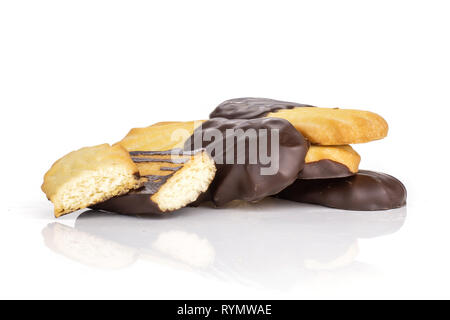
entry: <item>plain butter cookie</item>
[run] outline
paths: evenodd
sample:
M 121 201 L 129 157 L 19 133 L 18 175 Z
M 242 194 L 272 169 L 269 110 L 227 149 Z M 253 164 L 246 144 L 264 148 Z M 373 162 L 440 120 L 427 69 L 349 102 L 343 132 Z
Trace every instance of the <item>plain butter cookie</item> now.
M 87 147 L 71 152 L 55 162 L 49 171 L 45 174 L 42 189 L 49 199 L 54 205 L 54 212 L 56 217 L 76 211 L 106 200 L 112 197 L 126 193 L 131 190 L 141 186 L 141 182 L 139 172 L 137 167 L 132 160 L 127 150 L 120 146 L 111 146 L 107 144 L 103 144 L 97 146 Z

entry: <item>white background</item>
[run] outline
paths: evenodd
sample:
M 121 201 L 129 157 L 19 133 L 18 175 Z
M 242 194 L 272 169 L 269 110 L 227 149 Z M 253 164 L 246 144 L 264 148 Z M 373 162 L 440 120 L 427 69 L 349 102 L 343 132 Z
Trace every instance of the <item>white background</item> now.
M 0 89 L 2 169 L 0 227 L 0 298 L 450 298 L 448 171 L 450 55 L 448 1 L 133 1 L 7 1 L 0 1 Z M 52 207 L 40 190 L 43 174 L 58 157 L 80 147 L 118 141 L 133 127 L 146 126 L 159 121 L 204 119 L 217 104 L 226 99 L 245 96 L 267 97 L 328 107 L 359 108 L 379 113 L 391 124 L 387 139 L 354 147 L 362 156 L 361 168 L 383 171 L 399 178 L 408 187 L 408 207 L 400 212 L 354 214 L 272 200 L 255 207 L 232 208 L 225 210 L 183 209 L 173 223 L 142 219 L 96 217 L 91 224 L 73 214 L 54 222 Z M 114 241 L 95 234 L 104 224 L 118 227 L 104 230 Z M 366 237 L 372 225 L 375 237 Z M 383 234 L 393 225 L 395 230 Z

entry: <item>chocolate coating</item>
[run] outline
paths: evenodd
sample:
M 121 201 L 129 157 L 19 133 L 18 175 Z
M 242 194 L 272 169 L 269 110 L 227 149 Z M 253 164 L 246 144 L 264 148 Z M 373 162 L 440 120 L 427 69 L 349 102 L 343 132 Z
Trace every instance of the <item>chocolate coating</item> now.
M 199 147 L 194 144 L 194 140 L 201 140 L 202 147 L 206 149 L 215 160 L 217 170 L 216 175 L 207 193 L 203 194 L 204 200 L 209 198 L 218 206 L 222 206 L 233 200 L 257 201 L 265 197 L 276 194 L 295 181 L 299 172 L 303 169 L 305 156 L 310 145 L 299 132 L 287 121 L 283 119 L 269 118 L 246 120 L 230 120 L 218 118 L 205 121 L 185 143 L 185 150 L 191 150 Z M 279 169 L 274 175 L 261 175 L 261 168 L 268 168 L 271 164 L 263 164 L 259 156 L 256 163 L 249 163 L 249 141 L 260 149 L 260 129 L 279 130 L 279 151 L 278 155 Z M 233 136 L 233 132 L 226 129 L 243 130 L 254 129 L 257 136 L 244 138 L 246 155 L 244 164 L 237 164 L 236 160 L 237 154 L 236 141 L 242 141 L 242 137 L 237 139 L 230 147 L 226 143 L 227 139 Z M 210 142 L 204 138 L 218 130 L 221 134 L 219 138 Z M 273 153 L 271 147 L 271 136 L 269 132 L 266 145 L 269 155 Z M 227 154 L 234 153 L 234 164 L 226 164 Z M 221 144 L 222 153 L 212 154 L 212 150 Z
M 349 170 L 348 167 L 342 164 L 328 159 L 316 161 L 314 162 L 306 163 L 304 169 L 299 173 L 298 178 L 301 179 L 326 179 L 348 177 L 355 174 Z
M 133 215 L 138 215 L 143 214 L 147 215 L 156 214 L 163 214 L 164 212 L 160 210 L 157 204 L 151 200 L 152 194 L 148 193 L 145 187 L 140 189 L 139 189 L 125 195 L 112 198 L 104 202 L 95 205 L 90 207 L 92 209 L 118 213 L 122 214 Z
M 277 197 L 288 200 L 299 202 L 316 204 L 339 209 L 363 211 L 385 210 L 403 207 L 406 203 L 407 192 L 405 186 L 397 179 L 387 174 L 370 171 L 362 170 L 355 175 L 345 178 L 328 179 L 306 180 L 297 180 L 291 185 L 278 194 Z
M 224 101 L 210 114 L 210 118 L 245 119 L 251 119 L 263 117 L 272 112 L 282 109 L 291 109 L 297 107 L 314 107 L 309 105 L 263 98 L 246 98 L 237 98 Z

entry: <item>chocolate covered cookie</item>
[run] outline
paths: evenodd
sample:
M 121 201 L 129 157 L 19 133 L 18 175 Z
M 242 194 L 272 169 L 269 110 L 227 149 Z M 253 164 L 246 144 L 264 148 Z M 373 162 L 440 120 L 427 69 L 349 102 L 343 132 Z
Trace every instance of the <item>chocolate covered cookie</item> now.
M 287 120 L 313 144 L 326 145 L 342 145 L 359 143 L 363 143 L 384 138 L 387 134 L 388 130 L 388 124 L 382 117 L 374 113 L 367 111 L 346 109 L 313 107 L 308 105 L 263 98 L 238 98 L 227 100 L 222 103 L 210 114 L 210 118 L 245 119 L 249 119 L 265 117 L 281 118 Z
M 217 167 L 217 173 L 206 195 L 218 206 L 222 206 L 233 200 L 243 200 L 252 202 L 260 200 L 268 196 L 276 194 L 295 181 L 299 173 L 304 168 L 305 158 L 309 145 L 302 135 L 286 120 L 271 118 L 261 118 L 263 119 L 240 120 L 212 119 L 205 122 L 195 130 L 193 134 L 185 144 L 185 150 L 193 150 L 199 147 L 205 148 L 214 159 Z
M 147 151 L 139 151 L 131 152 L 132 159 L 137 165 L 141 176 L 145 179 L 144 186 L 125 195 L 112 198 L 104 202 L 92 206 L 93 209 L 133 215 L 146 214 L 159 214 L 176 210 L 186 206 L 190 203 L 196 201 L 200 194 L 206 191 L 214 177 L 216 170 L 213 159 L 207 154 L 205 150 L 195 150 L 191 152 L 183 152 L 179 150 L 163 152 Z
M 363 211 L 381 210 L 385 210 L 403 207 L 406 203 L 407 192 L 405 186 L 397 179 L 387 174 L 370 171 L 362 170 L 352 176 L 344 178 L 328 179 L 306 180 L 297 180 L 291 185 L 277 195 L 278 198 L 299 202 L 316 204 L 339 209 Z
M 299 174 L 298 179 L 324 179 L 344 177 L 351 176 L 358 172 L 358 169 L 360 161 L 360 156 L 350 145 L 340 146 L 323 146 L 311 145 L 306 156 L 304 169 Z

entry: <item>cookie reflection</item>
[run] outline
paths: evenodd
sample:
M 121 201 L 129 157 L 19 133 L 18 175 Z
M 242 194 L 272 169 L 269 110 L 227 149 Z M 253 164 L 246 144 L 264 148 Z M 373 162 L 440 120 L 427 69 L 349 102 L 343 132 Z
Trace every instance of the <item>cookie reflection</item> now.
M 371 272 L 370 267 L 357 262 L 358 250 L 358 239 L 377 237 L 394 233 L 403 226 L 406 216 L 406 208 L 380 212 L 360 212 L 342 211 L 310 205 L 305 205 L 277 199 L 267 199 L 255 205 L 240 203 L 232 205 L 225 209 L 216 210 L 207 207 L 187 208 L 175 213 L 160 217 L 133 217 L 88 210 L 79 216 L 73 228 L 57 223 L 50 224 L 42 231 L 46 245 L 54 251 L 71 259 L 87 265 L 103 268 L 121 268 L 131 265 L 138 259 L 147 259 L 177 267 L 188 268 L 202 273 L 236 281 L 282 288 L 290 287 L 295 282 L 321 274 L 340 274 L 360 272 Z

